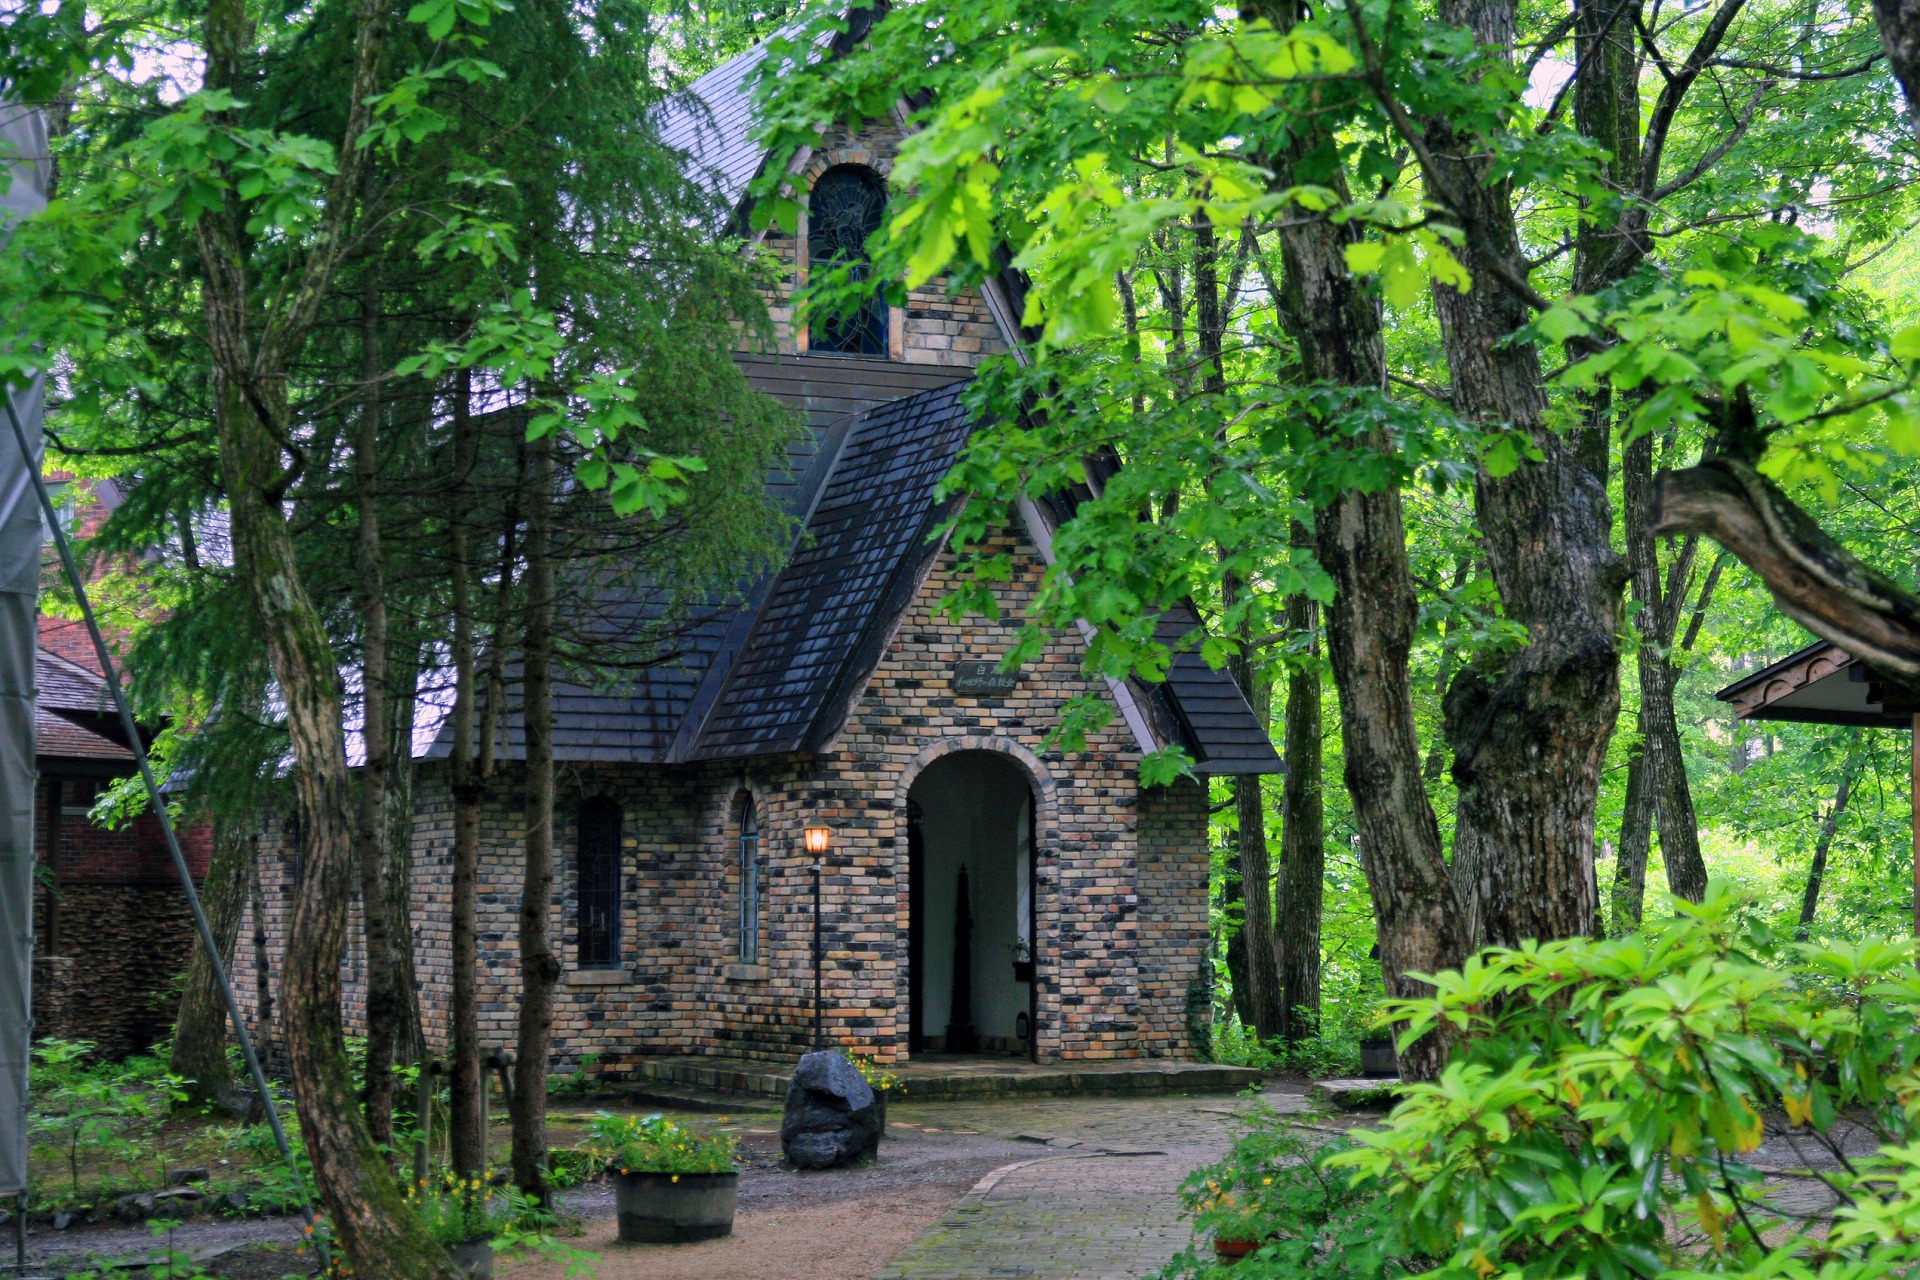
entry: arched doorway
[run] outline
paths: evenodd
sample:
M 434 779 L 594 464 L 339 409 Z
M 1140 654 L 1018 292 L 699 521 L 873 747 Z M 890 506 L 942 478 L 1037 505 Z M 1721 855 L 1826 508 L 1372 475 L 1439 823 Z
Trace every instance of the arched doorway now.
M 912 1054 L 1034 1055 L 1035 1007 L 1033 854 L 1034 796 L 1026 771 L 1011 757 L 989 750 L 964 750 L 933 760 L 914 781 L 908 795 L 909 979 L 909 1043 Z

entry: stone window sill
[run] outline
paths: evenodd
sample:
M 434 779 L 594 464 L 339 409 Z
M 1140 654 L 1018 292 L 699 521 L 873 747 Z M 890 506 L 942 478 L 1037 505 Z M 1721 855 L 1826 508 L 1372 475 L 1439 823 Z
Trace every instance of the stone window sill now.
M 769 975 L 767 967 L 761 964 L 732 963 L 724 966 L 723 975 L 726 981 L 747 983 L 768 981 Z
M 618 985 L 631 983 L 633 979 L 631 972 L 623 967 L 612 969 L 576 969 L 567 972 L 565 976 L 566 986 L 587 986 Z

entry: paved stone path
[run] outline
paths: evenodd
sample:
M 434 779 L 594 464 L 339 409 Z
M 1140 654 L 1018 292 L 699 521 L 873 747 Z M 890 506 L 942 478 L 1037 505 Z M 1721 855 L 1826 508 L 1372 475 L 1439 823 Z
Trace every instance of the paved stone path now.
M 1031 1277 L 1035 1280 L 1143 1280 L 1191 1242 L 1191 1226 L 1179 1216 L 1178 1187 L 1195 1167 L 1219 1158 L 1227 1148 L 1244 1101 L 1230 1096 L 1102 1102 L 1083 1100 L 1025 1104 L 1014 1126 L 1004 1104 L 969 1115 L 954 1103 L 928 1109 L 926 1120 L 967 1123 L 989 1132 L 1018 1128 L 1010 1135 L 1046 1148 L 1032 1159 L 998 1169 L 894 1259 L 879 1280 L 986 1280 L 991 1277 Z M 1266 1101 L 1288 1111 L 1304 1103 L 1296 1094 L 1271 1093 Z

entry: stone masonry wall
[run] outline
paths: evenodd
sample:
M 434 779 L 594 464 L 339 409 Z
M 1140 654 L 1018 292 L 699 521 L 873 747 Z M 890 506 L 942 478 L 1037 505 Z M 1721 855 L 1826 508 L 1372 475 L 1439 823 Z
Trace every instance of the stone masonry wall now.
M 1003 624 L 972 617 L 958 626 L 934 614 L 939 600 L 958 583 L 946 554 L 902 619 L 844 724 L 821 754 L 682 766 L 560 765 L 557 780 L 555 935 L 566 971 L 557 997 L 555 1059 L 563 1070 L 594 1054 L 596 1071 L 618 1075 L 643 1056 L 698 1053 L 784 1059 L 811 1043 L 811 882 L 802 829 L 823 822 L 835 833 L 823 876 L 825 1024 L 829 1040 L 893 1063 L 908 1057 L 907 797 L 913 781 L 931 761 L 960 750 L 995 750 L 1019 762 L 1036 791 L 1037 1053 L 1045 1060 L 1190 1057 L 1187 994 L 1205 959 L 1207 862 L 1205 790 L 1193 783 L 1141 791 L 1135 747 L 1118 717 L 1074 754 L 1042 749 L 1063 702 L 1085 690 L 1080 642 L 1070 635 L 1024 668 L 1016 690 L 1001 698 L 959 697 L 949 687 L 954 662 L 1000 658 L 1044 568 L 1024 539 L 1005 533 L 996 548 L 1015 555 L 1014 580 L 997 588 Z M 518 768 L 505 765 L 483 814 L 480 895 L 482 1041 L 490 1047 L 511 1044 L 517 985 L 515 923 L 524 817 Z M 452 811 L 443 764 L 422 762 L 417 775 L 413 938 L 430 1043 L 446 1045 Z M 591 796 L 610 796 L 623 809 L 620 966 L 596 971 L 578 967 L 576 856 L 578 806 Z M 761 962 L 739 962 L 737 823 L 741 796 L 752 797 L 761 836 Z M 272 821 L 263 833 L 260 864 L 271 955 L 282 935 L 295 864 L 286 823 Z M 243 1002 L 254 1006 L 257 977 L 251 918 L 243 924 L 236 977 Z M 356 929 L 345 958 L 350 1022 L 358 1019 L 363 959 Z

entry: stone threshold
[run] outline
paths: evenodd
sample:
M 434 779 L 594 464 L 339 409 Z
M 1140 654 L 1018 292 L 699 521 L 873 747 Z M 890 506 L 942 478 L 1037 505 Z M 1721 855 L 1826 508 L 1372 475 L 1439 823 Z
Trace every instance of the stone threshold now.
M 887 1068 L 905 1087 L 904 1103 L 1013 1097 L 1130 1096 L 1208 1092 L 1236 1092 L 1261 1083 L 1264 1075 L 1253 1068 L 1159 1060 L 1041 1064 L 991 1057 L 967 1058 L 954 1057 Z M 689 1055 L 643 1059 L 635 1064 L 630 1078 L 640 1089 L 663 1086 L 736 1096 L 784 1098 L 792 1068 L 768 1061 Z

